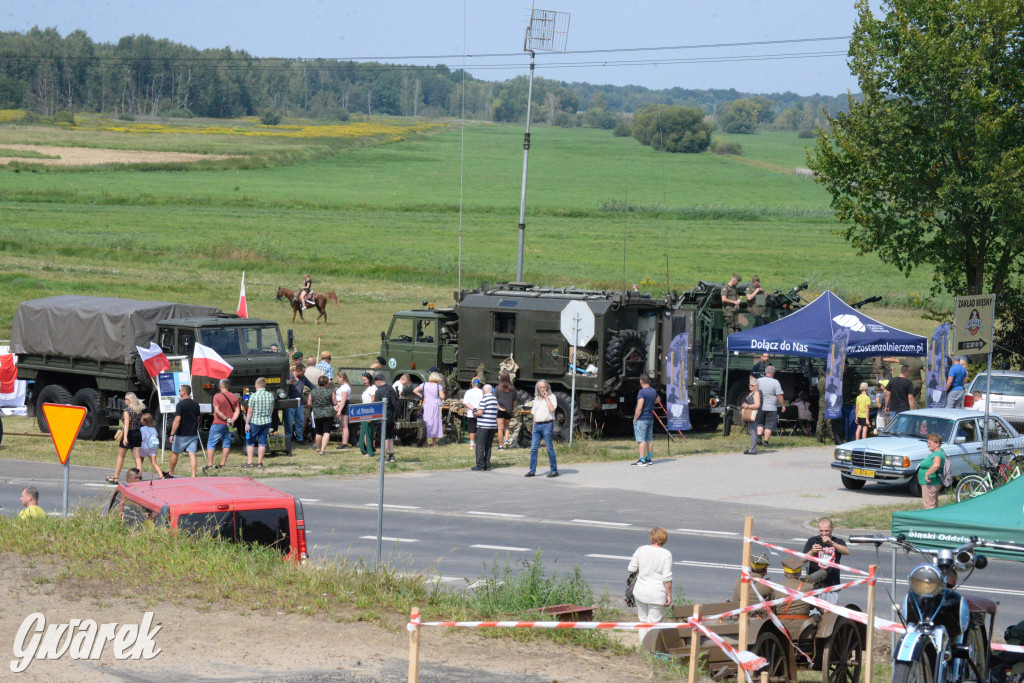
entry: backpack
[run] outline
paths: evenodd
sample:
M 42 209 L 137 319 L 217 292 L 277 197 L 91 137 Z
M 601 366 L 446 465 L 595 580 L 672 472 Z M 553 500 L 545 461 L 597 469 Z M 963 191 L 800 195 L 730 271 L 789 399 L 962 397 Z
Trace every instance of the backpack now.
M 388 412 L 391 420 L 398 419 L 401 409 L 401 400 L 397 392 L 391 387 L 387 387 L 391 390 L 387 392 L 388 408 Z
M 953 471 L 950 458 L 947 455 L 944 460 L 943 469 L 941 475 L 941 481 L 944 487 L 949 487 L 953 484 L 954 478 Z
M 1011 644 L 1024 644 L 1024 621 L 1020 622 L 1007 628 L 1004 633 L 1004 639 Z
M 636 607 L 636 604 L 634 596 L 634 590 L 638 577 L 638 571 L 630 572 L 626 579 L 625 601 L 626 607 Z

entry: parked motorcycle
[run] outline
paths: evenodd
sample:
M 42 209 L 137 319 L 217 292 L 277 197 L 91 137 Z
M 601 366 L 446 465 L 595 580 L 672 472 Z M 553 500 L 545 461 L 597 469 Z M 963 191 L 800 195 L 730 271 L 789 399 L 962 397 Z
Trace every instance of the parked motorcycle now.
M 977 569 L 985 569 L 988 561 L 986 556 L 976 553 L 975 548 L 994 548 L 1024 551 L 1024 546 L 987 541 L 975 537 L 955 550 L 922 548 L 913 544 L 902 534 L 896 537 L 872 536 L 852 536 L 849 540 L 854 543 L 890 544 L 921 555 L 929 561 L 913 568 L 908 577 L 909 588 L 899 616 L 907 630 L 893 651 L 893 683 L 955 683 L 987 680 L 990 637 L 995 620 L 996 604 L 990 600 L 964 597 L 955 590 Z

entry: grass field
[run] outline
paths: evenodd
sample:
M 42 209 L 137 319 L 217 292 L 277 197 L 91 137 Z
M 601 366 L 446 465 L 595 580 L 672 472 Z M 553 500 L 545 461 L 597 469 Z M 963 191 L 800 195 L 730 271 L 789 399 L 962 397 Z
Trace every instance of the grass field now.
M 0 125 L 0 145 L 23 142 L 218 153 L 292 150 L 262 168 L 142 171 L 113 168 L 47 170 L 25 166 L 0 171 L 0 286 L 7 295 L 0 304 L 0 338 L 21 299 L 67 292 L 201 302 L 233 310 L 242 269 L 246 271 L 251 314 L 287 322 L 285 306 L 271 300 L 278 284 L 294 285 L 308 269 L 319 287 L 339 291 L 344 305 L 327 329 L 300 328 L 297 339 L 307 348 L 319 332 L 337 356 L 371 351 L 393 308 L 417 306 L 424 298 L 447 304 L 458 283 L 460 129 L 454 124 L 386 144 L 350 144 L 350 139 L 249 137 L 236 135 L 121 132 L 87 124 L 80 129 Z M 770 291 L 808 280 L 814 293 L 829 288 L 850 299 L 882 294 L 894 309 L 874 308 L 877 317 L 920 332 L 932 327 L 919 322 L 913 305 L 930 284 L 930 274 L 921 270 L 908 279 L 869 256 L 858 256 L 838 235 L 822 189 L 787 170 L 800 163 L 806 141 L 782 132 L 740 137 L 746 157 L 661 154 L 602 130 L 537 128 L 531 149 L 526 244 L 526 279 L 537 283 L 616 287 L 643 282 L 654 293 L 693 286 L 699 279 L 724 279 L 732 269 L 758 273 Z M 462 219 L 463 286 L 514 278 L 521 165 L 521 131 L 517 126 L 477 125 L 465 129 L 464 212 Z M 188 121 L 185 127 L 226 126 L 223 121 Z

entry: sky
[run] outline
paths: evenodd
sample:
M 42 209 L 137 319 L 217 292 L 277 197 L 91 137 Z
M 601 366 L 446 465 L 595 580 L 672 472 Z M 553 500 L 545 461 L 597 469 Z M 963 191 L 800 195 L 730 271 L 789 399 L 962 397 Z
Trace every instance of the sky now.
M 501 80 L 528 73 L 529 57 L 523 53 L 523 38 L 531 16 L 531 3 L 523 0 L 436 0 L 425 2 L 382 0 L 355 2 L 348 0 L 164 0 L 6 0 L 0 4 L 0 30 L 23 32 L 33 27 L 56 27 L 62 35 L 81 28 L 96 42 L 115 42 L 122 36 L 143 33 L 203 49 L 230 47 L 261 57 L 365 59 L 407 64 L 447 64 L 485 80 Z M 662 88 L 714 88 L 763 93 L 791 91 L 801 95 L 835 95 L 858 89 L 846 63 L 847 40 L 807 40 L 850 36 L 856 17 L 853 0 L 706 0 L 648 0 L 636 4 L 603 0 L 541 0 L 538 9 L 569 13 L 564 54 L 537 52 L 537 75 L 558 80 Z M 770 44 L 748 44 L 767 41 L 801 41 Z

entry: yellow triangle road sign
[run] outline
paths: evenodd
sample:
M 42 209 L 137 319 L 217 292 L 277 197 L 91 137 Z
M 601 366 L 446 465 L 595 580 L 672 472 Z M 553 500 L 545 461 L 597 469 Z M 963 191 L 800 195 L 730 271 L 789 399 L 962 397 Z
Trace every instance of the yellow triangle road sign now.
M 41 406 L 61 464 L 66 464 L 86 415 L 86 408 L 82 406 L 77 406 L 47 403 Z

